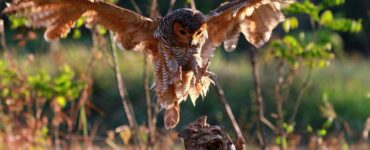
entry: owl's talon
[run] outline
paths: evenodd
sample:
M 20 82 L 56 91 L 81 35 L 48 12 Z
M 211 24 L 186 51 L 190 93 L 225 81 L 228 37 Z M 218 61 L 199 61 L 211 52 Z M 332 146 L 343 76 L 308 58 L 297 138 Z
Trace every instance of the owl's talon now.
M 206 76 L 211 77 L 216 77 L 217 75 L 216 74 L 212 72 L 207 70 L 205 73 Z

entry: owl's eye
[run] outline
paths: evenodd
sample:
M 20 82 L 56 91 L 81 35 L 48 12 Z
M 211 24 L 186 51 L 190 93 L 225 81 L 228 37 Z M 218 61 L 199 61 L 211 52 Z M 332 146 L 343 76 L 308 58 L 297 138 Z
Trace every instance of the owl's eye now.
M 199 31 L 195 34 L 198 36 L 201 32 L 202 31 Z
M 181 33 L 179 34 L 186 35 L 186 32 L 185 31 L 180 29 L 179 31 Z

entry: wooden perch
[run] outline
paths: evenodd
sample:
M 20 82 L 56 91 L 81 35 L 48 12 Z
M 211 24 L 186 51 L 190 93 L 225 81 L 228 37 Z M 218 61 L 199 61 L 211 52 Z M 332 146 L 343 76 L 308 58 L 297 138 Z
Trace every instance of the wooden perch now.
M 179 136 L 184 139 L 185 149 L 188 150 L 242 150 L 243 148 L 243 142 L 240 142 L 240 138 L 238 138 L 234 144 L 231 140 L 227 133 L 221 127 L 217 126 L 211 126 L 206 122 L 207 120 L 207 116 L 203 116 L 199 118 L 194 122 L 187 125 L 185 129 L 181 132 Z

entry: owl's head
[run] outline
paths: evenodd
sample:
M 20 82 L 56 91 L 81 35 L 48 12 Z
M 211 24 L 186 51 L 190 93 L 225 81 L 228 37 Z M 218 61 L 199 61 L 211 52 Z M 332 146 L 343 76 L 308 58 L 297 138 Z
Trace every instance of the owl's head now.
M 181 8 L 183 9 L 178 9 L 174 11 L 166 17 L 170 20 L 170 25 L 172 25 L 172 33 L 174 36 L 177 42 L 187 44 L 190 46 L 197 46 L 204 42 L 208 35 L 207 33 L 207 29 L 206 18 L 200 11 L 195 10 L 186 8 Z

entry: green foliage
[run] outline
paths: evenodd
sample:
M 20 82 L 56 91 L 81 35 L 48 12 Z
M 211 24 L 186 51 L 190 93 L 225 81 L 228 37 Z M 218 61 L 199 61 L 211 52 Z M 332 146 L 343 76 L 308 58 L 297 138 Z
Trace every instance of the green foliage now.
M 66 99 L 71 100 L 78 98 L 80 92 L 83 88 L 83 83 L 79 81 L 75 81 L 74 79 L 75 75 L 73 71 L 67 66 L 64 66 L 60 71 L 60 72 L 57 76 L 53 77 L 44 70 L 38 72 L 37 74 L 28 76 L 27 81 L 29 82 L 33 89 L 32 91 L 35 91 L 38 97 L 44 97 L 49 100 L 54 99 L 54 97 L 57 102 L 57 104 L 60 104 L 63 108 L 66 104 Z
M 108 31 L 107 29 L 100 25 L 97 25 L 96 28 L 97 32 L 101 35 L 105 35 Z
M 53 76 L 46 71 L 42 70 L 33 75 L 26 76 L 26 82 L 19 78 L 16 73 L 14 69 L 9 68 L 3 61 L 0 61 L 0 77 L 1 81 L 0 85 L 1 93 L 0 98 L 5 98 L 18 99 L 32 96 L 31 94 L 35 96 L 35 98 L 49 100 L 55 100 L 60 106 L 65 107 L 68 101 L 74 100 L 78 98 L 81 91 L 82 91 L 84 84 L 82 81 L 75 79 L 75 74 L 69 66 L 64 66 L 56 76 Z M 22 88 L 18 87 L 21 86 Z M 20 89 L 21 90 L 15 90 Z
M 325 129 L 321 129 L 317 131 L 317 135 L 322 137 L 323 136 L 327 135 L 327 130 Z
M 330 42 L 326 42 L 327 38 L 319 39 L 320 41 L 308 41 L 312 38 L 308 36 L 301 32 L 298 39 L 291 35 L 286 35 L 281 39 L 273 41 L 270 45 L 271 49 L 274 49 L 273 53 L 276 58 L 281 59 L 287 62 L 296 68 L 298 68 L 303 65 L 303 66 L 307 66 L 313 68 L 320 68 L 328 66 L 330 63 L 329 61 L 335 57 L 331 50 L 332 46 L 331 46 Z
M 321 8 L 312 3 L 310 0 L 306 0 L 303 2 L 296 2 L 292 4 L 288 7 L 284 9 L 284 13 L 289 14 L 305 14 L 307 15 L 314 20 L 319 20 L 319 14 L 321 10 Z
M 297 2 L 284 9 L 284 12 L 289 15 L 299 14 L 303 14 L 307 15 L 312 23 L 313 31 L 308 33 L 302 32 L 298 34 L 294 33 L 292 34 L 287 32 L 289 32 L 299 27 L 299 20 L 295 17 L 290 17 L 283 22 L 283 28 L 288 34 L 281 39 L 272 41 L 270 45 L 270 49 L 273 49 L 273 53 L 276 58 L 286 61 L 294 67 L 297 68 L 301 66 L 307 66 L 313 68 L 322 68 L 330 65 L 330 61 L 334 59 L 333 46 L 336 43 L 332 40 L 332 36 L 335 35 L 335 31 L 339 31 L 355 33 L 360 32 L 362 29 L 361 19 L 356 21 L 354 20 L 343 18 L 335 18 L 334 14 L 327 7 L 336 6 L 344 4 L 345 0 L 323 0 L 320 4 L 315 4 L 308 0 L 301 2 Z
M 66 118 L 66 116 L 62 110 L 70 103 L 79 98 L 79 94 L 81 93 L 84 86 L 83 82 L 75 77 L 75 73 L 67 65 L 62 67 L 55 75 L 51 74 L 45 70 L 41 70 L 32 75 L 25 74 L 13 66 L 11 67 L 6 63 L 0 59 L 0 109 L 0 136 L 6 135 L 9 136 L 13 135 L 21 138 L 32 137 L 32 146 L 26 148 L 33 149 L 45 149 L 46 146 L 50 144 L 51 137 L 49 131 L 52 125 L 54 127 L 64 123 L 69 124 L 62 118 Z M 50 122 L 48 118 L 52 118 Z
M 299 26 L 299 22 L 297 18 L 296 17 L 293 17 L 286 19 L 283 23 L 282 25 L 285 32 L 288 32 L 292 29 L 297 29 Z
M 12 70 L 8 68 L 7 67 L 3 61 L 0 61 L 0 78 L 1 76 L 0 83 L 2 85 L 8 86 L 10 85 L 12 80 L 16 78 L 16 74 L 15 71 Z M 3 90 L 3 93 L 7 93 L 9 92 L 4 92 Z
M 324 0 L 320 3 L 316 5 L 312 2 L 308 0 L 303 1 L 305 2 L 297 2 L 289 6 L 289 7 L 283 10 L 287 14 L 304 14 L 308 16 L 311 20 L 320 26 L 326 27 L 332 30 L 346 32 L 359 33 L 362 29 L 362 21 L 361 19 L 355 20 L 343 18 L 335 18 L 333 13 L 329 10 L 328 11 L 328 7 L 333 6 L 339 6 L 344 4 L 345 0 Z M 290 18 L 285 22 L 291 22 Z M 290 24 L 288 23 L 282 23 L 285 24 Z M 284 27 L 285 31 L 287 30 Z
M 362 20 L 360 19 L 356 21 L 354 20 L 340 18 L 335 20 L 329 21 L 324 22 L 322 25 L 333 30 L 345 32 L 357 33 L 361 31 L 362 29 Z
M 284 131 L 288 134 L 290 134 L 294 132 L 294 125 L 292 124 L 284 123 L 282 127 L 283 127 Z
M 9 19 L 11 24 L 10 28 L 13 29 L 20 28 L 18 27 L 25 26 L 27 21 L 25 17 L 16 17 L 13 15 L 8 17 L 10 18 Z
M 286 137 L 278 136 L 277 136 L 275 140 L 275 143 L 279 145 L 281 145 L 285 148 L 286 148 L 288 144 L 287 139 Z
M 362 21 L 340 18 L 327 8 L 343 5 L 344 0 L 323 0 L 318 4 L 308 1 L 299 2 L 284 10 L 290 15 L 282 25 L 284 30 L 287 34 L 283 38 L 271 42 L 270 46 L 276 59 L 286 62 L 296 69 L 305 67 L 316 68 L 323 68 L 329 65 L 334 58 L 335 44 L 333 40 L 334 35 L 338 37 L 337 31 L 356 33 L 362 29 Z M 338 64 L 335 71 L 326 71 L 313 81 L 315 90 L 309 90 L 308 97 L 303 99 L 309 104 L 314 105 L 319 111 L 313 111 L 312 107 L 306 107 L 300 108 L 300 122 L 296 125 L 304 125 L 308 133 L 322 137 L 328 135 L 333 124 L 329 114 L 333 114 L 325 102 L 320 106 L 316 99 L 320 99 L 321 91 L 325 85 L 330 87 L 329 93 L 338 99 L 337 103 L 333 102 L 333 108 L 336 104 L 343 107 L 342 111 L 338 110 L 338 113 L 349 114 L 346 119 L 352 118 L 355 122 L 360 120 L 356 115 L 366 114 L 365 111 L 359 113 L 358 110 L 368 110 L 363 99 L 363 95 L 370 92 L 364 85 L 368 82 L 368 71 L 367 66 L 359 67 L 359 63 L 351 63 Z M 47 104 L 52 103 L 65 110 L 69 109 L 69 105 L 77 99 L 84 85 L 82 81 L 76 78 L 75 73 L 67 66 L 62 67 L 56 74 L 52 74 L 50 70 L 40 70 L 34 74 L 26 76 L 23 82 L 19 80 L 19 74 L 0 60 L 0 99 L 24 101 L 29 98 L 36 101 L 44 99 Z M 251 90 L 252 81 L 249 72 L 249 65 L 245 62 L 246 58 L 233 59 L 233 61 L 224 60 L 223 56 L 214 58 L 212 71 L 217 73 L 230 98 L 231 105 L 236 113 L 252 114 L 245 107 L 245 101 L 240 101 L 240 97 L 245 97 L 245 91 Z M 115 107 L 119 103 L 115 87 L 112 73 L 106 70 L 107 67 L 98 63 L 98 67 L 94 68 L 94 81 L 93 104 L 97 105 L 107 114 L 112 114 L 118 112 Z M 144 109 L 142 103 L 142 77 L 141 62 L 142 57 L 132 57 L 130 53 L 125 53 L 122 60 L 127 61 L 120 64 L 123 69 L 125 80 L 127 80 L 130 97 L 133 101 L 135 108 Z M 190 116 L 198 116 L 206 110 L 211 114 L 216 112 L 221 115 L 220 123 L 228 124 L 223 122 L 221 108 L 212 100 L 218 98 L 210 93 L 205 102 L 194 108 L 190 103 L 183 109 L 185 114 L 181 123 L 187 123 L 193 120 Z M 91 111 L 87 111 L 89 106 L 84 105 L 76 112 L 84 135 L 88 135 L 90 117 Z M 75 59 L 73 68 L 80 68 L 89 52 L 88 50 L 73 49 L 71 54 L 65 59 Z M 35 129 L 37 141 L 45 144 L 47 134 L 52 134 L 53 128 L 49 129 L 47 124 Z M 122 120 L 122 115 L 106 115 L 104 119 L 111 120 L 101 125 L 103 129 L 109 129 L 118 125 L 117 120 Z M 298 31 L 305 22 L 301 21 L 302 17 L 294 17 L 297 13 L 302 14 L 309 18 L 313 24 L 312 31 Z M 82 37 L 81 28 L 87 21 L 83 18 L 77 21 L 72 32 L 72 37 L 78 39 Z M 284 133 L 293 134 L 299 127 L 295 128 L 295 124 L 282 123 Z M 287 136 L 276 136 L 276 144 L 288 145 Z M 24 19 L 15 20 L 11 19 L 13 29 L 26 24 Z M 107 30 L 98 24 L 94 30 L 100 34 L 106 34 Z M 325 120 L 318 128 L 316 117 L 321 112 Z M 276 74 L 262 73 L 264 79 L 269 79 Z M 57 68 L 53 64 L 43 63 L 43 68 Z M 357 100 L 357 103 L 362 103 L 361 107 L 348 107 L 356 104 L 348 100 Z M 0 116 L 0 128 L 4 129 L 7 125 Z M 262 89 L 272 87 L 269 82 L 263 82 Z M 248 123 L 253 121 L 243 119 L 252 117 L 240 115 L 241 120 Z M 139 110 L 138 120 L 145 120 L 144 115 Z M 273 99 L 273 94 L 266 92 L 266 99 Z M 298 93 L 293 90 L 289 94 L 290 98 Z M 147 134 L 139 135 L 140 139 L 147 139 Z M 266 108 L 272 105 L 271 101 L 266 101 Z M 347 66 L 353 70 L 344 70 L 342 66 Z M 51 62 L 50 58 L 40 62 Z M 304 124 L 312 122 L 313 126 Z M 30 149 L 41 149 L 35 146 Z M 297 80 L 304 80 L 301 76 Z M 362 75 L 367 77 L 357 78 Z M 294 87 L 299 87 L 296 82 Z M 344 90 L 347 85 L 349 90 Z M 15 104 L 11 100 L 9 104 Z M 283 111 L 289 111 L 289 107 L 287 109 Z M 345 103 L 339 101 L 347 101 Z
M 81 34 L 82 36 L 80 29 L 85 23 L 86 22 L 86 18 L 84 17 L 82 17 L 78 19 L 75 24 L 75 28 L 73 30 L 73 36 L 71 36 L 75 39 L 77 39 L 81 38 Z
M 362 30 L 362 19 L 355 20 L 337 17 L 328 7 L 333 7 L 343 5 L 345 1 L 343 0 L 323 0 L 318 3 L 315 3 L 309 0 L 303 0 L 305 1 L 295 3 L 283 10 L 286 15 L 291 15 L 283 22 L 282 27 L 286 34 L 281 39 L 277 39 L 270 42 L 269 49 L 278 62 L 282 62 L 283 65 L 278 65 L 276 70 L 282 70 L 278 80 L 284 81 L 296 75 L 290 70 L 298 71 L 296 70 L 306 68 L 313 69 L 311 68 L 317 69 L 324 68 L 330 65 L 332 60 L 335 58 L 334 52 L 337 47 L 336 36 L 338 31 L 342 32 L 357 33 Z M 314 134 L 320 137 L 327 136 L 329 127 L 332 127 L 334 119 L 336 119 L 336 113 L 333 106 L 328 101 L 327 95 L 323 95 L 324 102 L 319 108 L 323 117 L 326 119 L 321 128 L 315 130 L 311 125 L 307 126 L 307 132 Z M 293 134 L 294 130 L 294 124 L 283 123 L 280 127 L 287 134 Z M 311 30 L 307 31 L 295 31 L 301 27 L 299 27 L 301 22 L 308 22 L 311 26 Z M 286 139 L 283 135 L 279 135 L 276 139 L 276 143 L 284 147 Z M 298 13 L 300 17 L 295 17 Z
M 339 6 L 344 4 L 345 2 L 345 0 L 323 0 L 320 4 L 320 8 L 325 8 L 333 6 Z

